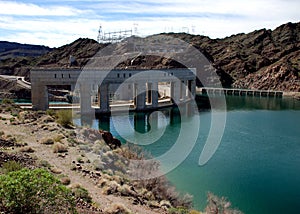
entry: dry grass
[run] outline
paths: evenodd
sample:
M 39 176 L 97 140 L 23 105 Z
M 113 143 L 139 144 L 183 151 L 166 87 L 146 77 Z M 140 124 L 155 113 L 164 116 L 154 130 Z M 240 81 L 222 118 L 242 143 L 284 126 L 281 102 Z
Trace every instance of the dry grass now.
M 65 144 L 59 143 L 55 143 L 53 146 L 53 152 L 55 153 L 59 153 L 68 152 L 68 150 L 67 146 L 63 145 Z
M 114 203 L 109 206 L 109 207 L 104 210 L 104 214 L 130 214 L 132 213 L 124 204 L 120 203 Z

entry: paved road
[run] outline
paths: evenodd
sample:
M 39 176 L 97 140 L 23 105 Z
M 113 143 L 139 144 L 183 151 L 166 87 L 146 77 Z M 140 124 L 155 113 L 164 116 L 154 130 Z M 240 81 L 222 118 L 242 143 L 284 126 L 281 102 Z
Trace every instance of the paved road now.
M 25 82 L 25 77 L 21 76 L 17 76 L 5 75 L 0 75 L 0 79 L 3 79 L 9 81 L 14 81 L 20 86 L 27 89 L 31 89 L 31 83 L 26 81 Z

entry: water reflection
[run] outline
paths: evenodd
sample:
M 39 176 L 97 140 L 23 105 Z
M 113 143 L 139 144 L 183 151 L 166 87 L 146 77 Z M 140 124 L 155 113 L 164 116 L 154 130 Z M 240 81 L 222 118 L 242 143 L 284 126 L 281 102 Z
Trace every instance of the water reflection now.
M 116 115 L 101 115 L 96 118 L 97 127 L 93 127 L 94 121 L 89 118 L 82 118 L 81 123 L 83 125 L 88 125 L 91 127 L 109 131 L 119 137 L 121 135 L 125 135 L 129 136 L 135 132 L 142 134 L 149 133 L 149 132 L 159 130 L 168 126 L 176 124 L 180 124 L 182 119 L 187 119 L 193 117 L 194 114 L 198 112 L 198 107 L 190 103 L 186 103 L 178 107 L 166 108 L 155 111 L 143 112 L 135 112 L 119 113 Z M 123 133 L 118 133 L 116 129 L 117 129 Z

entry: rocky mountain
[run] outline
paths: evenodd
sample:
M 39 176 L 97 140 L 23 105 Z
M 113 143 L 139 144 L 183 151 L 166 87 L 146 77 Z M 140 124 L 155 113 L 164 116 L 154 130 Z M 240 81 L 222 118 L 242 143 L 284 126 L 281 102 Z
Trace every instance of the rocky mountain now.
M 178 33 L 160 34 L 177 38 L 182 40 L 195 47 L 204 54 L 216 70 L 224 87 L 229 87 L 289 91 L 300 92 L 300 22 L 284 24 L 273 30 L 262 29 L 246 34 L 239 34 L 221 39 L 211 39 L 205 36 Z M 80 38 L 70 44 L 55 48 L 43 55 L 34 57 L 32 56 L 12 57 L 4 59 L 0 59 L 0 74 L 17 75 L 25 76 L 29 80 L 29 71 L 34 67 L 38 67 L 51 68 L 56 67 L 65 68 L 71 65 L 77 67 L 82 67 L 100 50 L 109 44 L 100 44 L 94 40 Z M 182 67 L 183 65 L 169 58 L 162 58 L 154 54 L 145 56 L 141 55 L 120 63 L 117 67 L 123 69 L 132 67 L 137 68 L 171 68 Z M 116 44 L 118 54 L 124 54 L 126 48 L 120 44 Z M 0 57 L 4 51 L 0 47 Z
M 223 71 L 232 78 L 232 87 L 239 88 L 264 89 L 288 91 L 300 91 L 300 23 L 288 23 L 278 27 L 274 31 L 263 29 L 252 32 L 248 34 L 241 34 L 235 35 L 222 39 L 210 39 L 207 37 L 182 34 L 175 34 L 173 35 L 195 46 L 210 59 L 214 67 L 219 70 Z
M 40 56 L 52 50 L 51 48 L 45 46 L 37 45 L 22 44 L 13 42 L 1 41 L 0 42 L 0 60 L 11 58 L 28 56 L 32 56 L 35 57 Z

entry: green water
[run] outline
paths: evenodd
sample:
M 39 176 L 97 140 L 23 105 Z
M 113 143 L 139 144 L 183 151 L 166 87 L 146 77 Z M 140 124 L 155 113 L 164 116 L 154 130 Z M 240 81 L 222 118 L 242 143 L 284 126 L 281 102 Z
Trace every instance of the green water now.
M 224 133 L 219 148 L 205 166 L 198 166 L 199 157 L 209 132 L 211 123 L 211 112 L 205 102 L 206 98 L 201 98 L 198 104 L 199 108 L 192 108 L 180 118 L 175 109 L 168 109 L 162 110 L 155 128 L 160 129 L 165 128 L 164 134 L 156 141 L 149 145 L 144 147 L 156 157 L 169 150 L 178 137 L 181 126 L 181 121 L 189 122 L 196 118 L 194 111 L 199 112 L 200 128 L 196 144 L 186 159 L 176 168 L 166 175 L 180 192 L 193 194 L 195 208 L 203 210 L 206 203 L 206 195 L 209 190 L 217 195 L 227 197 L 232 203 L 233 207 L 237 207 L 246 214 L 266 214 L 299 213 L 300 207 L 300 101 L 275 98 L 227 97 L 227 119 Z M 148 114 L 137 114 L 131 113 L 129 119 L 133 129 L 129 129 L 123 121 L 129 117 L 123 114 L 111 117 L 102 117 L 91 124 L 94 128 L 103 128 L 109 130 L 117 137 L 121 135 L 126 138 L 134 135 L 133 128 L 143 134 L 151 130 Z M 145 135 L 141 140 L 150 141 L 154 137 Z M 117 132 L 114 124 L 118 125 L 119 132 Z M 187 142 L 190 136 L 186 136 Z

